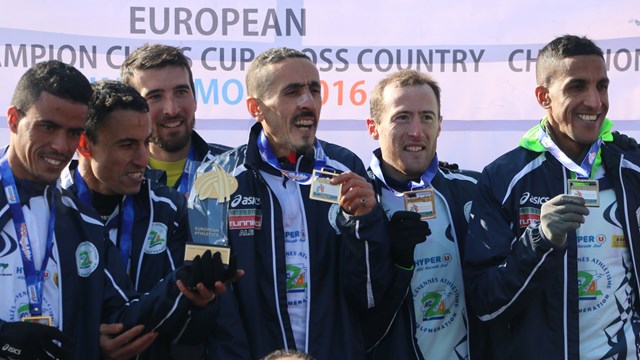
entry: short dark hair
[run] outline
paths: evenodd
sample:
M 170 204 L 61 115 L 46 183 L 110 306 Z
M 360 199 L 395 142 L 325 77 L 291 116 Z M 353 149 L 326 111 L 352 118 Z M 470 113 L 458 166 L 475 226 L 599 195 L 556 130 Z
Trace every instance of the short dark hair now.
M 291 58 L 302 58 L 311 61 L 311 59 L 304 53 L 294 49 L 283 47 L 269 49 L 263 52 L 256 57 L 250 65 L 246 75 L 246 86 L 249 97 L 250 96 L 260 97 L 264 95 L 269 87 L 271 78 L 268 72 L 265 70 L 267 66 L 279 63 Z
M 536 64 L 536 80 L 538 85 L 546 85 L 550 82 L 552 73 L 549 70 L 551 65 L 553 65 L 556 61 L 571 57 L 586 55 L 596 55 L 603 59 L 603 51 L 591 40 L 584 36 L 568 35 L 564 35 L 554 39 L 546 45 L 540 50 Z
M 133 51 L 124 61 L 120 68 L 120 73 L 121 81 L 126 84 L 132 85 L 132 79 L 135 71 L 142 70 L 163 68 L 169 66 L 177 66 L 185 68 L 188 71 L 190 86 L 195 98 L 195 89 L 192 71 L 190 61 L 179 48 L 171 46 L 159 44 L 149 44 L 147 43 Z
M 35 64 L 22 75 L 17 84 L 10 104 L 16 107 L 23 113 L 26 113 L 31 107 L 35 103 L 39 100 L 42 92 L 46 92 L 56 97 L 85 105 L 89 103 L 92 93 L 91 85 L 87 78 L 78 70 L 72 66 L 56 60 L 52 60 Z
M 380 123 L 380 117 L 383 111 L 384 105 L 384 89 L 392 85 L 397 86 L 401 88 L 411 86 L 419 86 L 426 85 L 430 87 L 434 92 L 438 108 L 438 115 L 441 115 L 441 90 L 438 84 L 430 75 L 414 70 L 401 70 L 386 77 L 377 84 L 372 91 L 370 97 L 370 116 L 376 123 Z
M 116 110 L 131 110 L 143 113 L 149 112 L 149 108 L 146 101 L 134 88 L 119 81 L 107 80 L 101 80 L 93 83 L 92 86 L 94 92 L 89 104 L 88 119 L 85 128 L 85 133 L 91 142 L 97 143 L 97 132 L 109 114 Z

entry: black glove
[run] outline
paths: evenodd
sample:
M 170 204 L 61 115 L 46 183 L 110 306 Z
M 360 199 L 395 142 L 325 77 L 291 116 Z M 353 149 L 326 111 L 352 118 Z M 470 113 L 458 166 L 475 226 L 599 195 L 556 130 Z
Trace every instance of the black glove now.
M 431 234 L 428 224 L 420 219 L 420 214 L 409 211 L 396 211 L 393 215 L 388 224 L 388 229 L 391 242 L 391 255 L 392 259 L 397 265 L 408 268 L 414 265 L 414 249 L 416 245 L 425 241 L 427 236 Z
M 68 359 L 71 355 L 71 349 L 74 345 L 73 340 L 58 329 L 50 326 L 29 322 L 5 322 L 0 329 L 0 358 L 23 359 Z M 60 346 L 52 341 L 60 342 Z
M 613 137 L 613 144 L 614 144 L 623 150 L 633 150 L 638 148 L 638 144 L 635 139 L 624 134 L 622 134 L 617 131 L 613 131 L 612 133 Z
M 189 290 L 195 291 L 197 283 L 203 283 L 206 288 L 210 290 L 215 290 L 215 283 L 218 281 L 227 281 L 236 275 L 237 265 L 237 260 L 235 254 L 230 257 L 229 265 L 224 265 L 221 259 L 220 253 L 216 252 L 212 255 L 211 250 L 207 250 L 202 256 L 198 255 L 194 258 L 190 265 L 186 265 L 179 270 L 176 275 Z
M 459 168 L 458 164 L 454 163 L 450 163 L 442 161 L 439 161 L 438 164 L 439 167 L 445 168 L 451 170 L 458 170 Z

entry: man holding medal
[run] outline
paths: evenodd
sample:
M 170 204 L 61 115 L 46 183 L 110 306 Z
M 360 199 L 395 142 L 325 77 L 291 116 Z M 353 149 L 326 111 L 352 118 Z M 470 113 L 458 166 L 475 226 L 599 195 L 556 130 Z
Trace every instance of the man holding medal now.
M 469 321 L 467 313 L 461 265 L 461 256 L 466 235 L 471 200 L 478 173 L 439 167 L 436 149 L 442 121 L 440 94 L 440 87 L 430 76 L 414 70 L 404 70 L 388 76 L 377 84 L 370 95 L 370 117 L 366 120 L 369 136 L 378 141 L 381 147 L 374 151 L 368 172 L 374 181 L 380 202 L 390 220 L 391 253 L 394 264 L 393 290 L 369 313 L 365 326 L 370 359 L 469 358 Z
M 231 195 L 228 213 L 230 246 L 238 261 L 238 266 L 246 270 L 246 275 L 235 284 L 233 293 L 237 299 L 251 351 L 251 358 L 261 358 L 278 349 L 303 351 L 319 359 L 343 358 L 348 359 L 363 359 L 365 351 L 360 321 L 363 311 L 375 305 L 390 283 L 391 265 L 383 211 L 377 202 L 362 163 L 350 150 L 316 139 L 322 102 L 319 73 L 313 62 L 302 52 L 286 48 L 273 48 L 256 57 L 246 74 L 247 110 L 258 121 L 251 129 L 248 143 L 220 157 L 239 159 L 234 172 L 239 189 Z
M 149 171 L 146 176 L 162 182 L 184 193 L 189 191 L 189 175 L 184 175 L 192 162 L 202 162 L 232 148 L 227 146 L 205 142 L 194 129 L 197 106 L 193 76 L 190 66 L 190 61 L 179 48 L 158 44 L 145 44 L 131 53 L 120 67 L 121 81 L 135 88 L 148 101 L 152 123 L 153 138 L 149 145 L 150 153 L 149 166 L 158 171 Z
M 490 327 L 492 358 L 519 359 L 638 358 L 640 319 L 638 312 L 638 266 L 640 259 L 639 209 L 640 157 L 637 147 L 626 148 L 613 140 L 611 129 L 613 124 L 607 117 L 609 80 L 602 50 L 586 37 L 566 35 L 554 39 L 540 51 L 536 66 L 536 100 L 547 113 L 541 122 L 526 133 L 517 148 L 505 154 L 486 167 L 478 183 L 479 193 L 474 199 L 464 264 L 466 289 L 476 314 Z
M 184 326 L 190 311 L 197 307 L 205 307 L 213 299 L 212 295 L 225 292 L 225 285 L 210 276 L 213 272 L 213 264 L 209 255 L 169 276 L 142 297 L 134 291 L 119 261 L 119 252 L 104 239 L 102 223 L 92 211 L 65 190 L 61 190 L 57 180 L 75 152 L 87 118 L 89 101 L 92 91 L 89 81 L 75 68 L 57 61 L 46 61 L 34 65 L 20 78 L 7 113 L 11 142 L 0 162 L 0 175 L 4 191 L 0 194 L 1 212 L 0 262 L 3 268 L 0 283 L 0 357 L 16 359 L 73 358 L 99 359 L 99 325 L 101 321 L 123 323 L 125 328 L 142 323 L 149 329 L 172 336 L 177 335 Z

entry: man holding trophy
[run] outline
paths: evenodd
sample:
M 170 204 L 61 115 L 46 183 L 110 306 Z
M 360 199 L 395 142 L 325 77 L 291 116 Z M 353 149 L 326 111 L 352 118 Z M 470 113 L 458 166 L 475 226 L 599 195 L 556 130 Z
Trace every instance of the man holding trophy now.
M 233 287 L 252 358 L 260 358 L 277 349 L 304 351 L 318 358 L 363 358 L 365 353 L 359 317 L 365 309 L 372 307 L 387 288 L 392 269 L 383 211 L 377 202 L 361 161 L 347 149 L 315 139 L 321 108 L 319 71 L 304 53 L 286 48 L 276 48 L 265 51 L 254 60 L 247 73 L 248 111 L 258 121 L 251 129 L 248 143 L 220 156 L 207 169 L 218 173 L 193 184 L 198 198 L 223 197 L 228 221 L 227 237 L 232 256 L 246 273 Z M 215 233 L 211 226 L 203 225 L 202 233 Z M 200 178 L 209 172 L 200 171 Z

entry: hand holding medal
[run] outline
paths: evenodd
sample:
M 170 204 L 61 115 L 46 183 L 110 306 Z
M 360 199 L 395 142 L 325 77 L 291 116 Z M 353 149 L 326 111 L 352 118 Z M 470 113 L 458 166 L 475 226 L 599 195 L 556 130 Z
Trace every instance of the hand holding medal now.
M 331 180 L 331 185 L 341 185 L 341 191 L 339 199 L 339 203 L 344 210 L 346 212 L 352 215 L 361 216 L 369 214 L 375 206 L 377 201 L 371 184 L 364 177 L 352 172 L 346 172 L 335 176 Z

